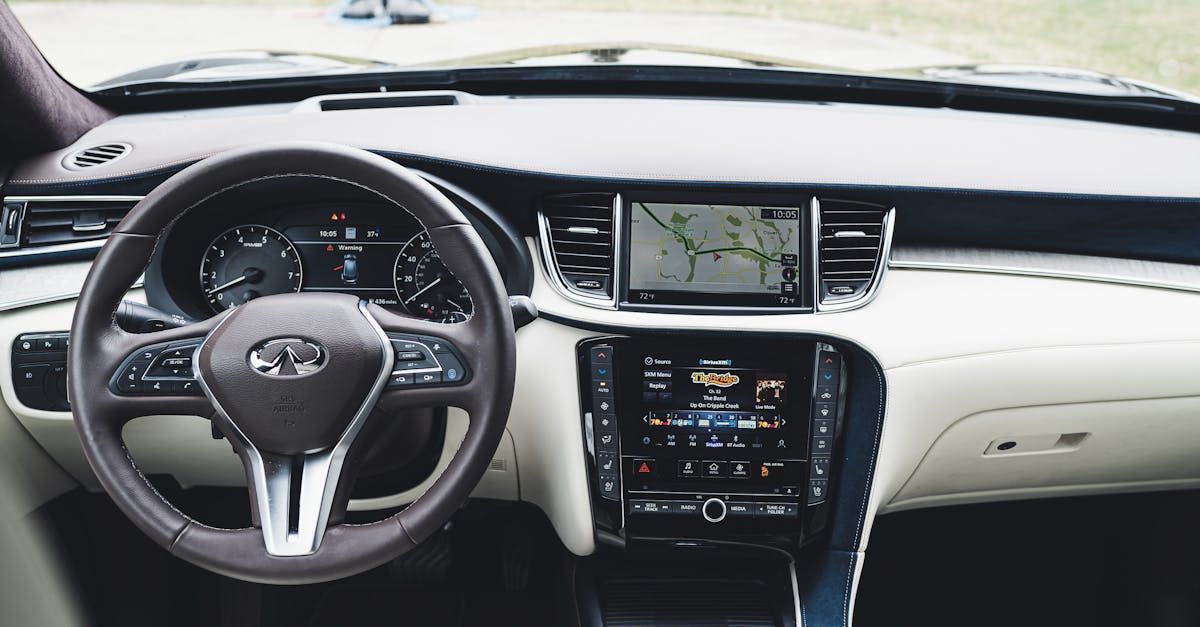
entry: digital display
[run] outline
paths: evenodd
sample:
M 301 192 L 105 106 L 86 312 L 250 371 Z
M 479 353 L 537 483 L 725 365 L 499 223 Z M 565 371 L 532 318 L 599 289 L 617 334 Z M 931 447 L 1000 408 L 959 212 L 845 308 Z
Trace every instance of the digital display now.
M 690 204 L 632 201 L 629 206 L 627 301 L 636 304 L 708 304 L 738 306 L 803 306 L 805 281 L 800 273 L 806 233 L 802 218 L 805 213 L 800 207 L 714 204 Z
M 741 492 L 796 494 L 807 453 L 808 421 L 812 390 L 812 345 L 799 342 L 765 342 L 749 340 L 737 343 L 694 343 L 686 347 L 667 342 L 642 342 L 620 354 L 621 452 L 627 459 L 627 487 L 634 491 L 710 490 L 725 489 Z

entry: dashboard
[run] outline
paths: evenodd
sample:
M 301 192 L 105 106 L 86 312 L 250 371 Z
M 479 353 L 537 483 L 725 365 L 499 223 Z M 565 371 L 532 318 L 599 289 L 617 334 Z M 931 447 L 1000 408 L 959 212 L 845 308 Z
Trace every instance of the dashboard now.
M 1180 419 L 1200 412 L 1200 332 L 1193 321 L 1200 315 L 1200 186 L 1177 172 L 1200 153 L 1194 134 L 1010 115 L 814 103 L 641 98 L 477 98 L 452 106 L 321 111 L 300 103 L 117 117 L 61 152 L 19 163 L 4 191 L 4 216 L 19 216 L 18 244 L 0 250 L 2 356 L 0 386 L 8 409 L 64 472 L 64 484 L 94 485 L 62 398 L 41 408 L 21 401 L 58 393 L 74 298 L 100 237 L 43 245 L 60 216 L 87 228 L 84 212 L 114 217 L 187 164 L 235 144 L 301 138 L 362 146 L 417 170 L 460 205 L 494 255 L 509 294 L 531 298 L 540 318 L 518 330 L 517 382 L 506 436 L 476 496 L 527 501 L 543 509 L 566 548 L 578 554 L 656 542 L 735 542 L 820 552 L 823 574 L 850 588 L 835 603 L 852 605 L 852 587 L 877 514 L 960 503 L 1200 486 L 1200 422 Z M 215 197 L 178 219 L 130 296 L 172 316 L 195 321 L 262 295 L 300 290 L 350 292 L 395 311 L 450 324 L 471 315 L 471 303 L 407 211 L 350 188 L 290 181 L 251 186 Z M 176 476 L 183 485 L 237 485 L 244 480 L 226 445 L 210 442 L 208 422 L 179 420 L 164 427 L 129 425 L 130 450 L 142 468 Z M 470 421 L 451 410 L 422 473 L 350 502 L 357 512 L 383 511 L 413 502 L 452 456 Z M 88 172 L 63 172 L 61 158 L 87 144 L 120 141 L 135 147 L 122 161 Z M 922 145 L 922 160 L 896 157 Z M 1117 164 L 1111 155 L 1146 155 Z

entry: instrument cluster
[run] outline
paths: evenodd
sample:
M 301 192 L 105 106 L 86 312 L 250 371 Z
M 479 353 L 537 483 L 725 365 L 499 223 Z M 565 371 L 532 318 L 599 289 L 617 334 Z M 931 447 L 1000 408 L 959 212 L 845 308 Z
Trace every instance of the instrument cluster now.
M 449 323 L 466 320 L 473 313 L 472 302 L 463 285 L 447 270 L 422 225 L 411 214 L 396 207 L 365 203 L 325 203 L 302 207 L 289 207 L 248 212 L 239 207 L 230 207 L 179 223 L 172 233 L 162 264 L 166 287 L 181 311 L 194 316 L 209 316 L 260 297 L 288 292 L 325 291 L 353 294 L 378 305 L 426 319 Z

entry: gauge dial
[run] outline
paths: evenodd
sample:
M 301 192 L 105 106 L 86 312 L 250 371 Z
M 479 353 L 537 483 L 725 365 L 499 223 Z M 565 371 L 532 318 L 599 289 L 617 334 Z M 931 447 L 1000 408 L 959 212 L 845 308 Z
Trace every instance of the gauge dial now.
M 278 231 L 262 225 L 242 225 L 222 233 L 207 248 L 201 266 L 201 287 L 205 299 L 217 312 L 234 307 L 261 296 L 299 291 L 302 283 L 302 267 L 297 253 L 291 242 Z
M 443 322 L 457 322 L 465 320 L 472 314 L 472 303 L 465 288 L 443 264 L 426 233 L 422 232 L 408 241 L 398 256 L 395 265 L 395 286 L 401 305 L 410 313 L 420 317 Z

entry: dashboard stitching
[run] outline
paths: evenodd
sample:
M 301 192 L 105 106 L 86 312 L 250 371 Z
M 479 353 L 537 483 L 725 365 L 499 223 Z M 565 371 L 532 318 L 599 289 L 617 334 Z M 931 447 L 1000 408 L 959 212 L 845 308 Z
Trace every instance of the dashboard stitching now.
M 871 359 L 872 365 L 876 372 L 879 395 L 874 442 L 868 467 L 869 471 L 866 488 L 864 491 L 857 528 L 855 533 L 853 550 L 858 551 L 861 538 L 861 533 L 865 523 L 866 508 L 872 488 L 875 471 L 875 462 L 878 451 L 883 421 L 883 410 L 885 401 L 883 381 L 884 373 L 877 364 Z
M 931 192 L 969 196 L 999 196 L 1023 198 L 1072 199 L 1087 200 L 1113 200 L 1176 204 L 1190 204 L 1200 201 L 1200 196 L 1155 196 L 1144 194 L 1100 193 L 1084 191 L 1059 191 L 1011 190 L 984 188 L 960 188 L 912 185 L 856 183 L 852 182 L 773 180 L 750 181 L 743 178 L 726 180 L 704 178 L 668 180 L 656 180 L 637 175 L 624 178 L 615 175 L 558 173 L 501 166 L 477 164 L 456 159 L 415 153 L 405 153 L 387 150 L 367 150 L 392 159 L 406 159 L 473 170 L 487 173 L 520 176 L 534 176 L 559 180 L 586 182 L 677 184 L 692 187 L 708 183 L 744 185 L 750 187 L 772 186 L 777 187 L 804 187 L 834 190 L 849 190 L 879 192 Z M 202 157 L 182 160 L 102 178 L 80 179 L 10 179 L 9 185 L 49 185 L 57 187 L 76 187 L 117 183 L 138 178 L 145 174 L 157 173 L 168 174 L 174 165 L 196 161 L 218 153 L 210 153 Z
M 851 552 L 847 566 L 847 572 L 846 583 L 844 587 L 843 624 L 849 627 L 850 623 L 849 609 L 850 601 L 850 596 L 854 566 L 857 560 L 857 552 Z

